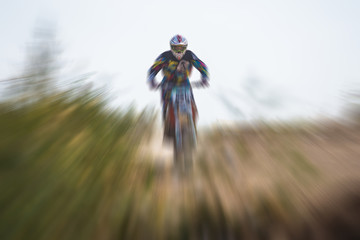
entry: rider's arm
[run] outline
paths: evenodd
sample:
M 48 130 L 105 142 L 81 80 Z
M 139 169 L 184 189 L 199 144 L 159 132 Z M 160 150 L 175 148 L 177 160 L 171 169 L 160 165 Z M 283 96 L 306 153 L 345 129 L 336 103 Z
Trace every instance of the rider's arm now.
M 192 52 L 191 51 L 192 58 L 191 62 L 194 67 L 201 73 L 201 78 L 202 82 L 206 85 L 208 85 L 209 77 L 208 69 L 204 62 L 203 62 Z
M 161 54 L 155 61 L 154 63 L 148 71 L 148 79 L 147 81 L 150 86 L 154 87 L 156 85 L 155 81 L 155 77 L 159 71 L 163 68 L 166 61 L 164 54 Z

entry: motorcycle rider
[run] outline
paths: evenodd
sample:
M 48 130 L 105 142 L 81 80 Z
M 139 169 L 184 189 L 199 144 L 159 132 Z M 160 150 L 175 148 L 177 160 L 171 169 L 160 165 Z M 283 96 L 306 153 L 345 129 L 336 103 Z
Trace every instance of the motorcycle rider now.
M 176 35 L 170 39 L 170 44 L 171 50 L 163 52 L 155 61 L 148 72 L 148 78 L 147 82 L 152 90 L 161 87 L 162 116 L 165 125 L 165 137 L 171 137 L 172 133 L 168 131 L 169 126 L 165 119 L 172 89 L 177 86 L 187 86 L 191 87 L 189 79 L 193 65 L 201 74 L 201 81 L 198 83 L 203 87 L 208 87 L 209 75 L 207 67 L 191 50 L 187 50 L 188 42 L 184 36 Z M 161 69 L 164 76 L 160 84 L 155 81 L 155 77 Z M 194 123 L 196 122 L 197 111 L 195 102 L 192 95 L 192 100 Z

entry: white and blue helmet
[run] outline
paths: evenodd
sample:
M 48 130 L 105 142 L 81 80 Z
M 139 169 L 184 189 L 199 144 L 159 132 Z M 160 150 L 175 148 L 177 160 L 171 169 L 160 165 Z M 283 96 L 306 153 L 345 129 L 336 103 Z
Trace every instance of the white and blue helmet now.
M 184 55 L 186 51 L 188 44 L 186 38 L 178 34 L 173 37 L 172 38 L 170 41 L 171 51 L 176 58 L 176 59 L 180 60 Z

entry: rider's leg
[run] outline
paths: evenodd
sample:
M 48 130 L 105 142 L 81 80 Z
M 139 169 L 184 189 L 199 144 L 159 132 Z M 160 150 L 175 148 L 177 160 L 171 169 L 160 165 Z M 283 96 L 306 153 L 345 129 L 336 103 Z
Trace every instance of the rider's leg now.
M 165 134 L 169 137 L 174 137 L 175 125 L 175 121 L 174 110 L 173 106 L 171 102 L 167 103 L 164 109 L 164 118 Z
M 167 105 L 164 103 L 162 107 L 162 119 L 164 124 L 165 124 L 166 116 L 166 111 Z
M 197 136 L 197 125 L 198 113 L 197 108 L 195 102 L 196 101 L 192 101 L 192 112 L 193 122 L 196 134 Z

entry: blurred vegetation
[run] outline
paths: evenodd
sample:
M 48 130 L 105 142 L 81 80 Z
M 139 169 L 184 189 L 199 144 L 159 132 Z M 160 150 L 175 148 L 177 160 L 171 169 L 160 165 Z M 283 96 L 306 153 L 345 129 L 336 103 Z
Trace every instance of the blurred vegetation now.
M 68 98 L 68 92 L 55 96 L 44 98 L 40 101 L 20 108 L 12 109 L 3 103 L 0 109 L 0 203 L 0 239 L 90 239 L 98 229 L 98 222 L 105 218 L 111 218 L 112 211 L 106 212 L 107 216 L 103 216 L 105 207 L 110 209 L 121 201 L 118 211 L 125 211 L 128 207 L 129 200 L 126 191 L 129 181 L 129 173 L 133 171 L 134 160 L 141 135 L 136 132 L 141 128 L 144 135 L 151 127 L 150 115 L 146 112 L 136 115 L 133 110 L 128 110 L 124 113 L 106 111 L 100 96 L 93 93 Z
M 150 134 L 155 115 L 149 111 L 138 113 L 133 108 L 114 110 L 107 107 L 108 99 L 104 91 L 91 89 L 89 85 L 82 83 L 84 79 L 76 79 L 76 88 L 56 77 L 60 69 L 58 46 L 52 29 L 40 28 L 35 30 L 34 39 L 29 45 L 24 72 L 18 76 L 1 82 L 2 96 L 0 106 L 0 239 L 100 239 L 105 234 L 120 236 L 126 231 L 120 227 L 127 224 L 127 219 L 134 197 L 129 186 L 133 173 L 137 171 L 134 165 L 140 142 Z

